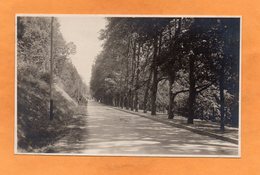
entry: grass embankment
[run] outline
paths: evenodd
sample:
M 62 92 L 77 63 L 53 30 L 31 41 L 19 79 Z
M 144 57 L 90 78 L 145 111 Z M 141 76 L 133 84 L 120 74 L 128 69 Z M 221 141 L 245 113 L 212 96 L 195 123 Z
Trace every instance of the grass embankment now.
M 48 80 L 42 76 L 41 78 L 30 75 L 25 75 L 27 76 L 18 77 L 17 92 L 17 126 L 18 152 L 36 152 L 42 148 L 48 145 L 53 143 L 57 140 L 65 135 L 69 132 L 67 126 L 72 122 L 73 118 L 72 118 L 76 105 L 70 100 L 64 96 L 61 91 L 54 90 L 54 118 L 51 122 L 49 119 L 49 87 Z

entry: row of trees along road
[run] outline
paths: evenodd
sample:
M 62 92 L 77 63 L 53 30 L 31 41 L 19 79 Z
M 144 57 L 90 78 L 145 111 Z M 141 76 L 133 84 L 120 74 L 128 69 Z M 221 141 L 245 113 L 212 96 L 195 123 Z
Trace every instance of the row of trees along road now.
M 175 114 L 186 116 L 188 124 L 192 124 L 195 118 L 215 120 L 221 122 L 221 129 L 224 130 L 224 124 L 228 123 L 238 127 L 239 67 L 240 20 L 237 18 L 119 18 L 107 18 L 107 25 L 105 29 L 101 31 L 100 39 L 104 41 L 102 52 L 96 58 L 95 63 L 92 68 L 92 78 L 90 83 L 92 94 L 97 100 L 103 103 L 137 111 L 142 109 L 145 114 L 149 109 L 152 115 L 156 115 L 156 112 L 163 112 L 168 111 L 168 118 L 173 119 Z

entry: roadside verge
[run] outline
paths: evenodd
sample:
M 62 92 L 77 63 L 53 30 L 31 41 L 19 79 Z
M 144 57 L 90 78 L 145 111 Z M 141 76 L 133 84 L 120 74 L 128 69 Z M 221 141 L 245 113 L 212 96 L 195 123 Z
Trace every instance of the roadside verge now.
M 211 122 L 207 123 L 202 121 L 195 121 L 195 125 L 189 125 L 185 123 L 184 124 L 184 120 L 179 118 L 170 120 L 171 119 L 167 119 L 166 114 L 161 114 L 154 116 L 151 115 L 147 113 L 136 112 L 127 110 L 121 108 L 113 107 L 111 108 L 132 114 L 133 114 L 162 123 L 179 128 L 185 129 L 193 132 L 199 134 L 204 135 L 218 139 L 232 143 L 237 144 L 239 143 L 238 134 L 238 128 L 228 127 L 226 127 L 226 129 L 224 133 L 220 132 L 217 125 Z M 210 130 L 209 129 L 210 127 L 214 128 Z

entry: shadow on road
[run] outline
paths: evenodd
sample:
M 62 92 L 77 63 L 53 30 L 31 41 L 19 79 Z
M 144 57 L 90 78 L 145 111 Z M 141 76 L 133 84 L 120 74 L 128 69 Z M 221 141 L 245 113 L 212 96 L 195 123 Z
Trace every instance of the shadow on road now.
M 238 146 L 234 144 L 206 136 L 194 133 L 184 129 L 174 127 L 133 114 L 128 113 L 94 102 L 90 102 L 87 107 L 83 106 L 79 107 L 78 113 L 74 114 L 75 122 L 67 126 L 71 130 L 68 134 L 53 145 L 46 149 L 45 153 L 63 153 L 89 155 L 155 155 L 167 156 L 180 155 L 238 155 Z

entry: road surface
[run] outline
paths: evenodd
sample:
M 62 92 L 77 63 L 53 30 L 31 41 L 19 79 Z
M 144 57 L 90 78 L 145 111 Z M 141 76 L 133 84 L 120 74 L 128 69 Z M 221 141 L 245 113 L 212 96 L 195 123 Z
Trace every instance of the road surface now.
M 132 114 L 127 113 L 108 106 L 106 106 L 96 102 L 89 102 L 88 106 L 81 106 L 80 112 L 73 117 L 78 118 L 78 123 L 68 126 L 71 130 L 70 134 L 69 134 L 50 147 L 47 152 L 58 153 L 78 154 L 95 155 L 136 155 L 167 156 L 175 156 L 192 155 L 196 156 L 203 155 L 238 155 L 238 145 L 227 142 L 206 136 L 197 134 L 187 130 L 174 127 Z M 85 110 L 86 115 L 83 114 Z

